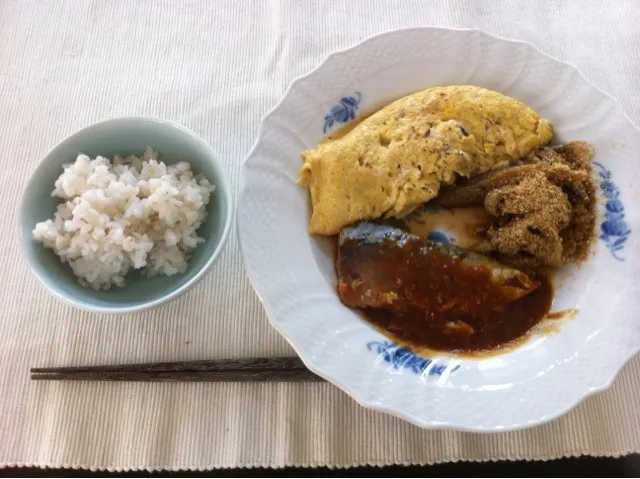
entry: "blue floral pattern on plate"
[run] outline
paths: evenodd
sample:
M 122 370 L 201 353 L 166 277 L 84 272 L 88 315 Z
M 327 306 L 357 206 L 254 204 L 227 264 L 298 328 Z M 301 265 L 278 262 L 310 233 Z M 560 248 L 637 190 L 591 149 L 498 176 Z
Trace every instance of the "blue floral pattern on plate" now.
M 613 183 L 611 171 L 598 162 L 593 163 L 598 169 L 598 173 L 601 180 L 600 188 L 606 200 L 605 207 L 605 219 L 600 226 L 601 232 L 600 239 L 604 241 L 614 258 L 620 261 L 625 261 L 619 254 L 623 249 L 631 231 L 625 219 L 624 206 L 620 199 L 620 189 Z
M 329 129 L 333 127 L 335 123 L 346 123 L 350 120 L 355 119 L 355 115 L 360 103 L 362 97 L 360 92 L 354 92 L 354 96 L 342 97 L 337 105 L 333 106 L 329 114 L 325 116 L 323 132 L 326 134 Z
M 436 230 L 430 232 L 427 236 L 428 239 L 433 241 L 440 242 L 448 243 L 452 243 L 453 238 L 448 237 L 446 234 L 440 231 Z
M 411 351 L 388 341 L 372 341 L 367 344 L 367 348 L 371 351 L 375 351 L 383 359 L 391 365 L 393 369 L 398 370 L 403 369 L 409 369 L 415 374 L 431 376 L 441 376 L 444 372 L 448 370 L 452 373 L 459 369 L 459 365 L 452 367 L 447 363 L 437 363 L 432 359 L 420 357 Z

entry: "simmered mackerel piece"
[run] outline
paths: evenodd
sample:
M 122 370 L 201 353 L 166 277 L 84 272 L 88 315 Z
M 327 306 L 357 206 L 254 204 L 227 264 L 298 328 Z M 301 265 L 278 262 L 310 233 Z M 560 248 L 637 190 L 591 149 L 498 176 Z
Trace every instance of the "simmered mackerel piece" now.
M 436 313 L 455 309 L 459 311 L 472 313 L 498 309 L 534 290 L 538 285 L 525 274 L 516 269 L 505 266 L 480 254 L 466 251 L 450 244 L 431 241 L 396 228 L 365 222 L 345 229 L 340 233 L 337 269 L 339 278 L 338 292 L 343 303 L 349 307 L 378 308 L 401 310 L 420 308 Z

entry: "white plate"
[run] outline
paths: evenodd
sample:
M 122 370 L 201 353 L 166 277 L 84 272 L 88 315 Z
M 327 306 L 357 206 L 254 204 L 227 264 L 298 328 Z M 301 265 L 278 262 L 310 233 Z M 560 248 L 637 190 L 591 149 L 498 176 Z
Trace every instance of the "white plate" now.
M 293 82 L 278 105 L 263 120 L 255 146 L 244 163 L 244 184 L 238 207 L 238 229 L 247 271 L 273 325 L 292 345 L 308 367 L 344 390 L 363 406 L 396 415 L 423 427 L 485 431 L 512 430 L 545 422 L 569 410 L 590 394 L 607 388 L 623 365 L 640 350 L 640 257 L 638 249 L 640 189 L 640 131 L 633 126 L 613 99 L 589 83 L 575 68 L 548 56 L 526 43 L 504 40 L 476 30 L 418 28 L 384 33 L 331 56 L 315 70 Z M 588 263 L 578 269 L 566 269 L 557 283 L 553 309 L 579 308 L 579 314 L 553 335 L 536 336 L 512 352 L 485 359 L 422 358 L 396 346 L 338 301 L 332 256 L 325 240 L 307 234 L 310 209 L 306 191 L 296 186 L 301 164 L 300 151 L 315 146 L 322 137 L 361 114 L 371 112 L 396 99 L 433 85 L 469 84 L 487 87 L 526 102 L 555 125 L 556 141 L 587 140 L 596 148 L 596 172 L 602 180 L 597 228 L 601 236 Z

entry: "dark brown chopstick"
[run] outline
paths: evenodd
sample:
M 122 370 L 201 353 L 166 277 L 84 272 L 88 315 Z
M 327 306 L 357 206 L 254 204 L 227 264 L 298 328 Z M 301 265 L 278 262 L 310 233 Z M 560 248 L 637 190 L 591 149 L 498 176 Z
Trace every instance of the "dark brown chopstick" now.
M 318 382 L 324 380 L 307 369 L 298 357 L 275 357 L 273 358 L 253 358 L 200 361 L 128 364 L 119 365 L 46 368 L 31 368 L 31 379 L 36 380 L 112 381 L 173 382 Z

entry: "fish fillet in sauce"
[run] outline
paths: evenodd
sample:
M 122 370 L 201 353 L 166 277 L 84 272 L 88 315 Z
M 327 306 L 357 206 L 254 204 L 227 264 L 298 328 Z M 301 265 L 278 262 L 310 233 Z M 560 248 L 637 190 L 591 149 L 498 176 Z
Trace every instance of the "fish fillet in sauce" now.
M 338 291 L 341 300 L 346 306 L 360 308 L 369 320 L 401 344 L 411 347 L 424 347 L 452 351 L 475 351 L 495 348 L 524 335 L 549 312 L 552 296 L 551 284 L 543 277 L 535 280 L 518 270 L 501 264 L 482 255 L 469 252 L 448 244 L 431 241 L 396 228 L 370 223 L 360 223 L 353 227 L 345 228 L 340 235 L 337 265 L 339 282 Z
M 493 308 L 514 300 L 534 290 L 538 285 L 525 274 L 513 268 L 505 266 L 479 254 L 466 251 L 449 244 L 428 240 L 393 227 L 364 222 L 344 229 L 339 238 L 338 269 L 340 297 L 346 305 L 354 307 L 371 307 L 391 309 L 405 309 L 415 307 L 438 311 L 447 311 L 454 308 L 461 311 L 472 311 L 489 304 Z

